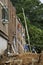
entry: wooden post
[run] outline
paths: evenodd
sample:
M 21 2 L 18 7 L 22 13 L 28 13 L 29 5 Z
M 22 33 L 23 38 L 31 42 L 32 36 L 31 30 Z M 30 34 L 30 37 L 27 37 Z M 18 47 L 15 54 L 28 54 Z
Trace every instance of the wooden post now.
M 34 59 L 32 57 L 32 65 L 34 65 Z
M 34 65 L 34 63 L 38 61 L 39 60 L 37 60 L 33 58 L 32 59 L 32 65 Z
M 22 8 L 24 19 L 26 31 L 28 39 L 28 41 L 30 48 L 30 52 L 31 50 L 30 41 L 28 31 L 26 20 L 25 13 L 24 14 L 24 9 Z
M 11 65 L 11 63 L 9 64 Z
M 5 63 L 4 65 L 6 65 Z

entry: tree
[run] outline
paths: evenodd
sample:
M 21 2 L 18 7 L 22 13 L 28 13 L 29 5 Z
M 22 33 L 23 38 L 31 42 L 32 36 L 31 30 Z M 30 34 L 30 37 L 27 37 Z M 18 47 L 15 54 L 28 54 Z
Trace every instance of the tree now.
M 31 45 L 35 45 L 33 44 L 39 45 L 43 45 L 43 4 L 39 1 L 41 0 L 11 0 L 13 4 L 16 8 L 17 14 L 17 16 L 19 16 L 23 25 L 25 26 L 24 23 L 23 15 L 22 8 L 23 7 L 25 11 L 25 13 L 27 20 L 28 29 L 30 36 Z M 29 22 L 30 19 L 30 24 Z M 26 38 L 27 38 L 27 37 L 26 36 Z
M 41 4 L 40 0 L 11 0 L 13 4 L 16 8 L 17 14 L 21 14 L 22 12 L 22 6 L 24 8 L 26 16 L 28 17 L 31 22 L 31 23 L 35 25 L 36 23 L 37 27 L 41 27 L 39 28 L 43 29 L 43 24 L 42 26 L 43 20 L 43 4 Z M 38 24 L 38 25 L 37 26 L 37 24 Z

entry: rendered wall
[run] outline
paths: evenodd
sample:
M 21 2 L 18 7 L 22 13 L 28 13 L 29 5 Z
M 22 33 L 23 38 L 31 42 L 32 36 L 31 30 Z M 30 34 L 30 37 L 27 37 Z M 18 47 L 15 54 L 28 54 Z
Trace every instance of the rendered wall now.
M 4 52 L 7 48 L 7 40 L 0 36 L 0 55 L 4 53 Z

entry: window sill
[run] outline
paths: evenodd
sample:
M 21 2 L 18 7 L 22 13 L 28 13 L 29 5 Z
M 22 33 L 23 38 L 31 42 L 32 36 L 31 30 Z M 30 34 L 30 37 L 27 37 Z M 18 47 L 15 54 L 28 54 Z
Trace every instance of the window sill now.
M 3 19 L 1 20 L 3 24 L 8 24 L 9 23 L 7 19 Z

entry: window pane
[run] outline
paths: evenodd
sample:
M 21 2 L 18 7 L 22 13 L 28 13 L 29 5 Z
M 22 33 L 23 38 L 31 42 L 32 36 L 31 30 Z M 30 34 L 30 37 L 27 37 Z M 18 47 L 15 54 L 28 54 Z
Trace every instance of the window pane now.
M 3 7 L 2 12 L 2 19 L 5 19 L 5 9 Z
M 3 21 L 8 21 L 8 9 L 6 8 L 5 10 L 3 7 L 2 12 L 2 17 Z
M 5 19 L 9 20 L 8 19 L 8 9 L 6 7 L 5 15 Z

